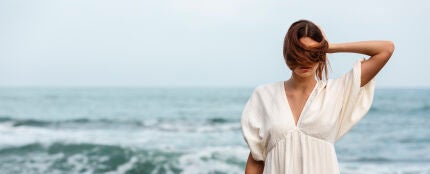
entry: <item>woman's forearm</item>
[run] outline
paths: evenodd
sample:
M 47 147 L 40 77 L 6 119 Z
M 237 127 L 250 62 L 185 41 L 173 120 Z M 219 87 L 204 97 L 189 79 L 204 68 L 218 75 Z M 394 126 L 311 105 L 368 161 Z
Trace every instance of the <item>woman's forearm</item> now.
M 245 174 L 262 174 L 264 170 L 264 165 L 265 165 L 263 161 L 255 161 L 252 157 L 251 153 L 249 153 L 248 158 L 245 169 Z
M 371 56 L 382 53 L 392 53 L 394 49 L 394 45 L 393 42 L 389 41 L 357 41 L 359 42 L 338 43 L 330 43 L 329 46 L 327 53 L 346 52 L 365 54 Z

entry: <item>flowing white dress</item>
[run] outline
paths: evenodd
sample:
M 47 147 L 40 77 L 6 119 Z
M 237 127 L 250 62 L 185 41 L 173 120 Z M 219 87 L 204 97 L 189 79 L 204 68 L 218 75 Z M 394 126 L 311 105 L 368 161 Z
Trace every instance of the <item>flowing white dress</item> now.
M 373 99 L 375 86 L 375 77 L 362 87 L 360 87 L 361 71 L 361 63 L 366 58 L 361 58 L 356 60 L 351 70 L 338 78 L 325 80 L 318 80 L 306 102 L 296 124 L 284 89 L 284 81 L 279 81 L 271 83 L 260 85 L 255 88 L 244 107 L 241 118 L 241 124 L 242 134 L 251 152 L 252 158 L 258 161 L 264 161 L 265 165 L 263 174 L 338 174 L 340 173 L 334 145 L 338 140 L 351 130 L 351 128 L 365 116 L 371 107 Z

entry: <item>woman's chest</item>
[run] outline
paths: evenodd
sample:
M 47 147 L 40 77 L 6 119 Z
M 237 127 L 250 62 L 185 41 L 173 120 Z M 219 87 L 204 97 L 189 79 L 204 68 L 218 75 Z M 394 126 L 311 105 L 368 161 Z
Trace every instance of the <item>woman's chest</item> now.
M 270 114 L 267 115 L 266 120 L 264 124 L 264 133 L 266 138 L 279 138 L 285 136 L 292 131 L 299 130 L 304 133 L 313 137 L 329 141 L 333 139 L 338 123 L 338 117 L 341 109 L 340 102 L 335 100 L 331 100 L 329 96 L 325 96 L 323 92 L 310 100 L 307 105 L 303 107 L 302 113 L 298 119 L 297 124 L 294 118 L 293 113 L 286 103 L 281 100 L 274 100 L 271 105 Z

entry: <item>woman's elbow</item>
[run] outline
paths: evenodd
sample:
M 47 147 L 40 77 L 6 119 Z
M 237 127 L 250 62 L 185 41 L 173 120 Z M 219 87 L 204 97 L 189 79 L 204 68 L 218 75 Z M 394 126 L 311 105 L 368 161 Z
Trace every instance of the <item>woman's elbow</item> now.
M 386 47 L 385 51 L 389 56 L 390 58 L 391 56 L 394 52 L 395 48 L 395 45 L 393 41 L 386 41 L 385 47 Z

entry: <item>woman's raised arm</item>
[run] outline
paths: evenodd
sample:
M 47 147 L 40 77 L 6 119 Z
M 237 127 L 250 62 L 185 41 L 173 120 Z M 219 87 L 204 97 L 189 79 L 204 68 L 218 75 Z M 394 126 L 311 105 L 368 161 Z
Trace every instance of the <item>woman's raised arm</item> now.
M 382 69 L 393 53 L 395 48 L 393 41 L 358 41 L 360 42 L 338 43 L 329 43 L 329 47 L 326 53 L 347 52 L 358 53 L 367 55 L 372 57 L 362 62 L 361 67 L 361 83 L 360 88 L 366 84 Z

